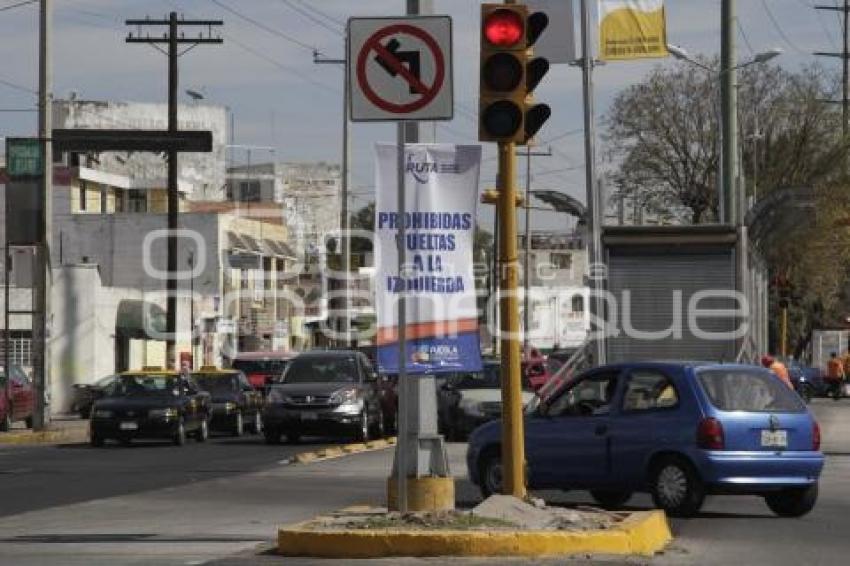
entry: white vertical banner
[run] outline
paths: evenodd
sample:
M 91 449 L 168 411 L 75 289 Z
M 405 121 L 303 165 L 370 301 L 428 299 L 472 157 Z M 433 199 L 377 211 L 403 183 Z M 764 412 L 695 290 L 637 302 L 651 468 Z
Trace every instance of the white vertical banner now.
M 403 219 L 398 218 L 397 177 L 397 149 L 396 145 L 380 144 L 376 146 L 376 212 L 375 223 L 377 339 L 379 368 L 386 373 L 398 373 L 399 367 L 397 303 L 402 294 L 408 296 L 405 363 L 408 373 L 415 374 L 461 371 L 481 371 L 480 344 L 473 263 L 473 247 L 476 219 L 481 147 L 446 144 L 408 144 L 405 149 L 404 166 L 406 212 Z M 398 229 L 401 221 L 405 222 L 405 269 L 398 273 Z

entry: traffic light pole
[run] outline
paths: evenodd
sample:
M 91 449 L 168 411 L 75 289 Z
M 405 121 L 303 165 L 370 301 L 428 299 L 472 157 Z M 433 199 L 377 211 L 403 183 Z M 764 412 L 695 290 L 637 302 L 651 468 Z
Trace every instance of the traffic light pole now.
M 519 321 L 518 310 L 518 286 L 519 264 L 518 257 L 516 199 L 517 193 L 515 144 L 511 142 L 498 142 L 499 171 L 499 198 L 498 202 L 500 237 L 501 343 L 501 380 L 503 404 L 502 449 L 503 477 L 503 493 L 519 498 L 525 498 L 524 465 L 524 443 L 520 365 Z

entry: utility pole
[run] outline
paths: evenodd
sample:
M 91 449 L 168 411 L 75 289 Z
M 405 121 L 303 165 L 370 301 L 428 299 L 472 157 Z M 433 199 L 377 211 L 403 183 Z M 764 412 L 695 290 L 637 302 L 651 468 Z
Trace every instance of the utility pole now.
M 49 423 L 47 396 L 50 381 L 49 376 L 50 359 L 49 348 L 51 317 L 50 303 L 52 278 L 50 257 L 52 230 L 52 184 L 53 166 L 51 138 L 52 132 L 52 0 L 40 0 L 39 24 L 40 36 L 39 59 L 38 126 L 42 161 L 42 220 L 43 230 L 35 252 L 35 304 L 33 322 L 33 347 L 34 403 L 33 429 L 39 431 L 45 429 Z M 9 328 L 7 320 L 6 332 L 8 336 Z M 7 362 L 6 369 L 8 375 L 9 367 Z
M 721 66 L 720 70 L 722 133 L 722 168 L 723 192 L 725 217 L 722 221 L 731 226 L 736 225 L 737 159 L 738 134 L 737 123 L 737 92 L 736 85 L 737 79 L 736 56 L 736 11 L 735 0 L 722 0 L 721 13 Z
M 138 33 L 135 37 L 131 32 L 126 39 L 126 43 L 147 43 L 161 51 L 157 44 L 167 44 L 168 70 L 168 133 L 175 136 L 178 131 L 178 92 L 179 88 L 178 57 L 201 44 L 220 44 L 224 41 L 219 37 L 213 37 L 212 28 L 224 25 L 222 20 L 189 20 L 178 18 L 177 12 L 170 12 L 168 19 L 158 20 L 126 20 L 126 25 L 137 26 Z M 169 368 L 176 368 L 176 354 L 175 350 L 176 334 L 177 286 L 177 234 L 179 215 L 178 169 L 177 149 L 169 149 L 168 154 L 167 219 L 168 235 L 167 239 L 166 322 L 166 363 Z M 159 38 L 148 34 L 142 38 L 142 27 L 168 26 L 168 32 Z M 207 34 L 200 32 L 197 37 L 184 37 L 179 28 L 188 26 L 207 27 Z M 188 44 L 187 48 L 180 52 L 179 45 Z
M 842 134 L 845 145 L 847 143 L 848 133 L 848 124 L 850 120 L 850 80 L 850 31 L 847 24 L 850 23 L 850 0 L 844 0 L 843 5 L 818 5 L 813 7 L 817 10 L 822 10 L 843 12 L 843 27 L 842 31 L 843 39 L 843 46 L 841 52 L 815 52 L 814 55 L 829 57 L 837 57 L 842 59 L 842 101 L 828 101 L 842 104 Z M 846 168 L 846 149 L 845 151 L 845 170 Z
M 602 365 L 606 363 L 606 332 L 605 315 L 602 297 L 604 272 L 601 244 L 601 201 L 597 185 L 597 171 L 595 155 L 596 150 L 594 104 L 593 71 L 595 64 L 591 47 L 591 21 L 589 0 L 582 0 L 581 5 L 582 58 L 581 62 L 583 82 L 586 187 L 588 240 L 589 282 L 591 297 L 589 304 L 591 321 L 595 319 L 598 324 L 597 335 L 594 340 L 596 347 L 595 365 Z
M 524 243 L 525 251 L 523 272 L 524 274 L 524 318 L 523 349 L 527 355 L 530 345 L 530 326 L 531 322 L 530 305 L 530 282 L 531 276 L 530 272 L 531 238 L 530 224 L 531 220 L 531 156 L 552 156 L 551 149 L 546 152 L 531 152 L 531 145 L 527 145 L 526 150 L 523 154 L 526 158 L 526 167 L 525 210 L 525 226 Z
M 318 64 L 332 64 L 343 65 L 343 103 L 342 126 L 341 197 L 340 228 L 342 239 L 342 270 L 345 275 L 344 304 L 344 312 L 342 333 L 345 347 L 350 347 L 352 342 L 351 335 L 351 275 L 350 271 L 351 239 L 349 234 L 350 218 L 348 206 L 349 202 L 350 180 L 350 160 L 351 154 L 349 108 L 350 86 L 349 76 L 346 67 L 347 62 L 345 58 L 334 59 L 321 57 L 318 51 L 314 51 L 313 63 Z

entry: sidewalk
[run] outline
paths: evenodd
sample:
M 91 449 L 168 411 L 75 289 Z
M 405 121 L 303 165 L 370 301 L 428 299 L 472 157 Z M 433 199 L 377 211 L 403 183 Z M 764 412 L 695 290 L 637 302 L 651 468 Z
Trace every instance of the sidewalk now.
M 38 432 L 26 429 L 23 422 L 15 423 L 9 432 L 0 432 L 0 444 L 26 445 L 39 444 L 71 444 L 88 442 L 88 421 L 71 415 L 63 415 L 54 418 L 50 423 L 47 430 Z

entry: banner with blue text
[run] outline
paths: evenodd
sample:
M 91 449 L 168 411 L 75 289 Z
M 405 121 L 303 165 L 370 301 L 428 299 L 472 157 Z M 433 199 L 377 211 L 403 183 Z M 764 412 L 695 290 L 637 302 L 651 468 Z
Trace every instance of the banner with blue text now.
M 410 374 L 440 373 L 459 371 L 481 371 L 480 343 L 473 263 L 473 245 L 476 220 L 481 146 L 458 146 L 450 144 L 407 144 L 404 157 L 405 211 L 402 219 L 398 215 L 397 146 L 380 144 L 376 147 L 376 212 L 375 223 L 376 291 L 378 365 L 385 374 L 399 372 L 398 302 L 403 295 L 407 297 L 406 343 L 405 364 Z M 405 266 L 400 274 L 398 268 L 398 239 L 400 222 L 405 222 Z

